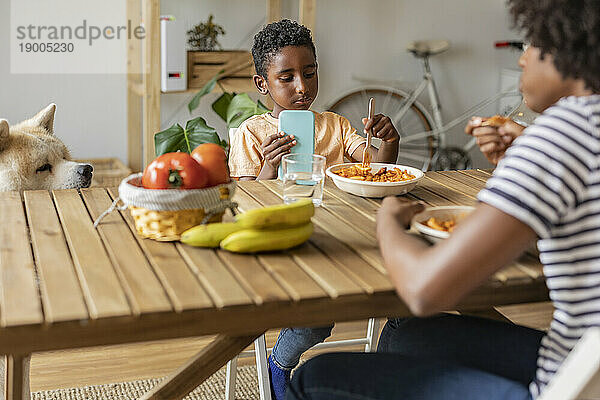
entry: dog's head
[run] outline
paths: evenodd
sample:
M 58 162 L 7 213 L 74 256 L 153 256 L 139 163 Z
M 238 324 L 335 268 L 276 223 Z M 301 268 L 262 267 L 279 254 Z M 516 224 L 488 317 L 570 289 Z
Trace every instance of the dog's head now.
M 41 189 L 48 190 L 89 187 L 91 182 L 93 169 L 91 165 L 72 161 L 68 149 L 54 134 L 54 119 L 56 106 L 51 104 L 33 117 L 14 126 L 10 126 L 6 120 L 0 118 L 0 191 Z

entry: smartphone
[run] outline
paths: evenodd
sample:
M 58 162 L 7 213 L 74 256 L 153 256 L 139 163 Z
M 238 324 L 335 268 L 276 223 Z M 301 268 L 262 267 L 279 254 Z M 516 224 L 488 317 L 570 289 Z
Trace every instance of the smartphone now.
M 315 130 L 315 123 L 314 112 L 307 110 L 285 110 L 280 112 L 278 122 L 278 132 L 283 132 L 287 135 L 294 135 L 297 144 L 289 150 L 291 154 L 314 154 Z M 280 180 L 282 177 L 282 165 L 280 164 L 278 174 Z

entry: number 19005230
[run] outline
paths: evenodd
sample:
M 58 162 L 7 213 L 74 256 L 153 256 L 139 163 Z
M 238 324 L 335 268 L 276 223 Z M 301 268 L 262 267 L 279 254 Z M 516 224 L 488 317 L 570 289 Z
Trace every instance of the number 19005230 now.
M 74 50 L 74 43 L 19 43 L 19 48 L 22 53 L 72 53 Z

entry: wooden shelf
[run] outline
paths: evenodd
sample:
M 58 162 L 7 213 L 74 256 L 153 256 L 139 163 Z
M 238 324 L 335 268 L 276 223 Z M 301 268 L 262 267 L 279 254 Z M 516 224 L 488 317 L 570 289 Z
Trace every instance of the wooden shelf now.
M 224 89 L 229 92 L 243 93 L 246 92 L 254 92 L 256 89 L 252 80 L 247 78 L 227 78 L 219 80 L 219 82 Z M 192 88 L 184 91 L 180 91 L 160 92 L 163 94 L 187 94 L 197 93 L 201 88 Z M 221 88 L 217 84 L 211 93 L 220 93 L 222 92 Z

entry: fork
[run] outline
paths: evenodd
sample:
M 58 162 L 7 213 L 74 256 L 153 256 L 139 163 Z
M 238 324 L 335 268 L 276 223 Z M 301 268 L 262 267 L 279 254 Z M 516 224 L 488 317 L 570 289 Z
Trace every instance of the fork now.
M 372 128 L 368 131 L 364 131 L 366 134 L 366 141 L 365 148 L 363 151 L 363 159 L 362 164 L 363 168 L 369 167 L 370 163 L 370 157 L 369 150 L 371 146 L 371 141 L 373 132 Z M 368 108 L 368 120 L 372 120 L 374 116 L 374 112 L 375 100 L 374 98 L 370 98 Z

